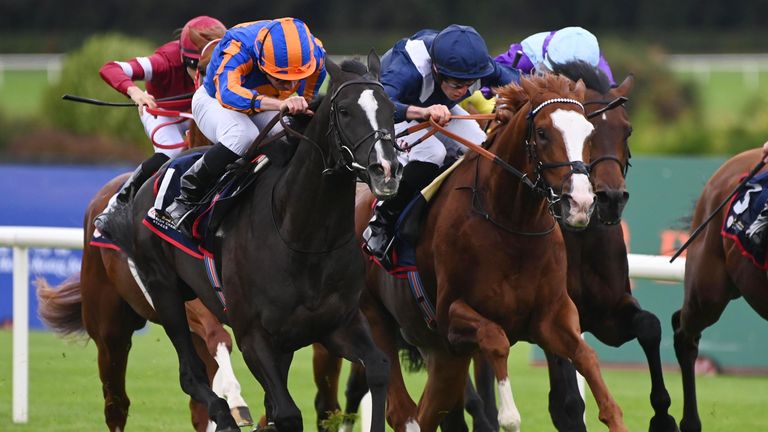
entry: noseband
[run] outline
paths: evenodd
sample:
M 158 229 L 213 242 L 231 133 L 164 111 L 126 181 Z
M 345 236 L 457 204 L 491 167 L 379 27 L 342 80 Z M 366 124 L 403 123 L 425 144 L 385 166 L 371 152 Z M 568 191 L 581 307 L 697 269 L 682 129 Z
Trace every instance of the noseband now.
M 574 99 L 566 98 L 553 98 L 545 101 L 530 111 L 527 117 L 527 137 L 525 142 L 530 161 L 536 165 L 535 172 L 535 189 L 541 192 L 548 200 L 550 207 L 560 200 L 560 195 L 556 193 L 552 187 L 546 183 L 543 177 L 543 172 L 547 169 L 551 169 L 566 166 L 571 168 L 564 178 L 565 180 L 574 174 L 583 174 L 589 176 L 590 166 L 582 161 L 570 161 L 562 162 L 544 163 L 539 159 L 536 151 L 537 145 L 535 138 L 535 129 L 533 121 L 536 115 L 546 106 L 557 103 L 575 104 L 584 111 L 583 104 Z
M 615 162 L 619 165 L 623 177 L 626 178 L 628 170 L 631 165 L 630 161 L 631 155 L 629 146 L 626 139 L 624 145 L 627 157 L 625 163 L 615 156 L 609 155 L 603 156 L 596 159 L 592 160 L 588 167 L 590 171 L 599 163 L 606 160 L 610 160 Z M 588 114 L 587 115 L 587 119 L 591 119 L 620 106 L 622 106 L 629 100 L 625 97 L 621 96 L 611 101 L 600 100 L 598 101 L 588 101 L 584 103 L 584 105 L 597 104 L 605 105 L 604 107 Z
M 356 172 L 358 176 L 361 180 L 366 181 L 367 174 L 366 167 L 357 162 L 355 154 L 360 145 L 373 138 L 375 143 L 377 141 L 388 142 L 395 148 L 395 143 L 391 133 L 385 129 L 380 128 L 372 131 L 353 142 L 344 134 L 340 126 L 339 111 L 337 107 L 336 100 L 342 90 L 354 85 L 377 86 L 383 90 L 383 85 L 377 81 L 362 79 L 343 82 L 336 90 L 331 97 L 330 118 L 328 133 L 331 139 L 331 142 L 337 144 L 341 156 L 329 169 L 327 164 L 322 174 L 330 174 L 345 170 L 351 172 Z M 373 150 L 373 145 L 367 154 L 369 155 Z

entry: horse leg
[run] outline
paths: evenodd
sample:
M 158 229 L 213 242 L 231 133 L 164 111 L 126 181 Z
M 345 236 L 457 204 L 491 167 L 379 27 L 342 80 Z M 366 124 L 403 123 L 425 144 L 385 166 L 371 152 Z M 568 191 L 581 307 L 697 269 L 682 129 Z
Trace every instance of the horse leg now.
M 146 320 L 140 316 L 122 299 L 107 273 L 99 250 L 86 245 L 83 254 L 80 283 L 81 299 L 81 310 L 83 326 L 96 345 L 98 353 L 98 366 L 104 399 L 104 410 L 105 422 L 111 432 L 125 430 L 130 403 L 125 386 L 126 369 L 133 331 L 145 326 Z
M 576 368 L 585 378 L 597 403 L 599 411 L 599 419 L 608 426 L 611 432 L 628 431 L 622 419 L 622 412 L 610 393 L 601 375 L 596 354 L 592 348 L 581 338 L 578 313 L 574 304 L 566 294 L 559 309 L 556 305 L 549 305 L 548 315 L 541 322 L 536 334 L 538 342 L 545 351 L 550 351 L 562 357 L 570 358 Z
M 559 431 L 586 431 L 584 420 L 585 405 L 578 388 L 575 369 L 570 361 L 546 351 L 545 353 L 547 361 L 550 384 L 549 401 L 549 408 L 550 416 L 555 427 Z
M 702 274 L 692 271 L 686 276 L 685 289 L 685 296 L 682 308 L 672 315 L 672 325 L 674 332 L 674 348 L 681 372 L 684 399 L 683 406 L 683 414 L 680 424 L 680 431 L 685 432 L 699 432 L 702 428 L 697 406 L 695 374 L 695 362 L 698 356 L 698 348 L 702 331 L 716 322 L 719 318 L 730 300 L 725 288 L 729 286 L 728 278 L 722 263 L 719 258 L 714 258 L 693 264 L 699 264 L 690 268 L 708 269 Z
M 404 383 L 395 335 L 398 330 L 396 322 L 382 306 L 369 297 L 364 295 L 361 299 L 361 309 L 368 321 L 375 344 L 384 352 L 389 360 L 389 381 L 387 391 L 386 417 L 389 425 L 397 432 L 418 432 L 420 427 L 416 423 L 417 408 L 416 404 L 411 398 Z
M 316 425 L 318 431 L 326 431 L 320 424 L 325 420 L 329 418 L 330 414 L 340 410 L 340 405 L 338 401 L 338 389 L 339 377 L 341 370 L 341 359 L 330 354 L 326 348 L 320 344 L 316 343 L 312 345 L 313 353 L 313 374 L 317 390 L 314 401 L 317 417 Z
M 289 393 L 287 386 L 287 375 L 293 353 L 281 353 L 272 346 L 257 328 L 248 328 L 246 333 L 241 334 L 235 333 L 245 362 L 251 372 L 257 379 L 265 391 L 265 407 L 267 411 L 267 419 L 274 424 L 277 430 L 290 432 L 303 430 L 303 422 L 300 411 Z
M 364 365 L 357 363 L 352 363 L 346 387 L 345 394 L 346 401 L 345 414 L 353 414 L 358 412 L 362 400 L 368 392 L 368 387 Z M 354 424 L 354 418 L 344 422 L 342 431 L 351 431 Z
M 215 425 L 208 418 L 207 407 L 202 403 L 190 397 L 189 405 L 190 409 L 192 423 L 194 428 L 197 432 L 204 432 L 208 430 L 215 430 Z M 205 365 L 208 377 L 212 378 L 216 371 L 216 365 L 208 352 L 206 343 L 198 334 L 192 333 L 191 335 L 195 350 Z
M 660 321 L 654 314 L 638 308 L 631 320 L 632 330 L 647 359 L 651 378 L 651 390 L 650 399 L 655 415 L 650 419 L 649 432 L 673 432 L 678 430 L 675 419 L 668 412 L 671 403 L 671 399 L 664 382 L 660 357 L 661 329 Z
M 474 345 L 479 346 L 481 352 L 490 364 L 498 383 L 498 388 L 501 404 L 498 416 L 499 425 L 503 431 L 519 431 L 521 420 L 519 412 L 515 404 L 508 375 L 507 365 L 510 346 L 508 337 L 505 332 L 500 326 L 484 317 L 462 300 L 457 300 L 452 303 L 449 309 L 449 318 L 450 322 L 448 338 L 453 347 L 459 347 L 463 345 Z
M 446 413 L 463 406 L 463 392 L 468 378 L 469 356 L 455 356 L 451 354 L 442 352 L 431 352 L 426 357 L 427 362 L 428 376 L 422 396 L 419 403 L 417 419 L 422 431 L 429 432 L 436 431 Z
M 482 431 L 486 421 L 491 430 L 495 431 L 499 429 L 498 418 L 498 410 L 496 404 L 495 388 L 494 387 L 495 379 L 493 369 L 488 361 L 481 355 L 475 355 L 473 358 L 475 385 L 477 393 L 483 408 L 483 413 L 477 412 L 473 415 L 473 426 L 475 431 Z
M 377 348 L 373 341 L 369 328 L 362 313 L 358 311 L 347 324 L 339 327 L 324 339 L 325 346 L 353 363 L 361 363 L 365 368 L 366 378 L 372 398 L 372 432 L 385 432 L 385 401 L 387 393 L 387 383 L 389 376 L 390 363 L 385 354 Z
M 181 290 L 185 285 L 179 279 L 175 278 L 171 281 L 161 275 L 167 274 L 167 268 L 157 261 L 145 263 L 137 267 L 151 269 L 146 278 L 148 290 L 165 332 L 171 341 L 177 353 L 179 360 L 180 383 L 184 392 L 207 406 L 209 419 L 217 424 L 216 432 L 240 432 L 229 410 L 228 405 L 224 399 L 218 397 L 211 389 L 206 372 L 205 365 L 195 351 L 184 306 L 184 297 Z
M 232 349 L 232 340 L 230 335 L 218 320 L 202 303 L 198 298 L 185 304 L 188 319 L 192 332 L 202 338 L 206 345 L 207 351 L 198 350 L 198 353 L 208 366 L 211 362 L 207 359 L 215 360 L 208 371 L 213 391 L 227 401 L 232 415 L 240 427 L 253 425 L 253 421 L 248 407 L 241 394 L 241 386 L 234 374 L 231 362 L 230 353 Z

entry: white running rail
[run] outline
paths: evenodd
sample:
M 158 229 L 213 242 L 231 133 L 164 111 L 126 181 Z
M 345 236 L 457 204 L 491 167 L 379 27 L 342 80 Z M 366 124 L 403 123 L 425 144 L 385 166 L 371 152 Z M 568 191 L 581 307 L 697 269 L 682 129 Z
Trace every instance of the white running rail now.
M 0 226 L 0 247 L 13 247 L 13 253 L 13 423 L 24 423 L 28 422 L 28 344 L 29 322 L 28 310 L 29 306 L 29 248 L 50 248 L 83 249 L 83 229 L 77 228 Z M 683 280 L 685 259 L 679 258 L 673 263 L 669 263 L 669 257 L 648 255 L 628 254 L 630 277 L 679 282 Z

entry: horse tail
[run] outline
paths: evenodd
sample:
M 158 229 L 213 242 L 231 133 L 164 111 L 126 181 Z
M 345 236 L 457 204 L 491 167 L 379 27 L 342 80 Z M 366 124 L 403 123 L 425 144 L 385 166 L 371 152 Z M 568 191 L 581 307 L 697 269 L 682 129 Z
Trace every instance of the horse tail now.
M 46 325 L 60 335 L 67 336 L 76 333 L 84 333 L 84 326 L 82 320 L 82 302 L 80 278 L 79 273 L 71 276 L 57 287 L 51 287 L 45 279 L 41 277 L 35 281 L 38 303 L 38 315 Z
M 400 350 L 401 363 L 405 365 L 408 372 L 418 372 L 425 369 L 425 363 L 420 351 L 419 351 L 417 347 L 409 343 L 405 340 L 400 332 L 397 332 L 397 345 L 399 352 Z

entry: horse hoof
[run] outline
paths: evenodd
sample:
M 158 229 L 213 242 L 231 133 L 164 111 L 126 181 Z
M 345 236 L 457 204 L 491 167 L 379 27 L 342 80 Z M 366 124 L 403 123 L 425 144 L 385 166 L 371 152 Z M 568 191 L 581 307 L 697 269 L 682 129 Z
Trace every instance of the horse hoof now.
M 658 417 L 654 416 L 651 420 L 649 428 L 649 432 L 679 432 L 680 430 L 675 420 L 671 415 L 667 414 L 666 416 Z
M 251 416 L 249 408 L 246 406 L 231 408 L 231 413 L 236 423 L 240 427 L 245 427 L 253 425 L 253 420 Z

